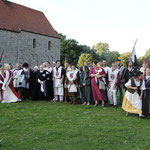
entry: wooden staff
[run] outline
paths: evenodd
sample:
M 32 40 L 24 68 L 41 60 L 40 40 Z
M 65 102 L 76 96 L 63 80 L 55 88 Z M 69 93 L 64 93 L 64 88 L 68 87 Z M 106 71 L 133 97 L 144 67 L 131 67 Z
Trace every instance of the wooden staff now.
M 65 103 L 67 100 L 67 89 L 66 76 L 67 72 L 66 63 L 66 56 L 65 59 L 65 65 L 64 66 L 66 70 L 65 79 L 65 84 L 64 82 L 65 88 Z

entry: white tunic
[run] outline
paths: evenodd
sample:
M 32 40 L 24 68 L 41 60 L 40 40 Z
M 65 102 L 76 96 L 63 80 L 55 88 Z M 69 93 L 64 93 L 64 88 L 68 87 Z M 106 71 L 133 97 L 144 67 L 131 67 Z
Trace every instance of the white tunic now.
M 15 70 L 13 73 L 13 80 L 14 78 L 13 83 L 13 87 L 16 88 L 20 87 L 19 83 L 21 82 L 22 76 L 21 74 L 23 70 L 21 69 L 19 70 Z
M 72 70 L 67 73 L 67 77 L 69 81 L 73 81 L 76 80 L 78 71 L 77 69 L 73 70 Z M 77 92 L 77 88 L 75 84 L 68 84 L 68 92 Z
M 117 75 L 118 77 L 119 70 L 117 69 L 113 71 L 111 67 L 108 71 L 108 79 L 110 86 L 109 91 L 113 91 L 114 89 L 113 88 L 117 80 Z
M 64 92 L 63 83 L 61 84 L 62 77 L 61 76 L 62 72 L 62 68 L 61 65 L 58 69 L 57 71 L 55 66 L 53 69 L 53 73 L 54 81 L 54 89 L 55 87 L 54 91 L 54 95 L 64 95 L 64 94 L 63 90 Z

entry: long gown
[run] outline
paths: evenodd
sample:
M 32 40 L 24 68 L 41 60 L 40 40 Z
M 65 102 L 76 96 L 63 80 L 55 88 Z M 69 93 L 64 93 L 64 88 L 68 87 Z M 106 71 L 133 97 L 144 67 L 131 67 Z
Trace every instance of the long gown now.
M 80 79 L 80 83 L 82 95 L 82 99 L 81 97 L 82 104 L 84 101 L 89 102 L 90 102 L 91 98 L 91 80 L 89 74 L 88 72 L 88 74 L 84 72 L 82 72 Z M 83 83 L 85 83 L 85 86 L 83 86 Z
M 54 93 L 53 88 L 53 78 L 52 80 L 53 76 L 52 78 L 53 71 L 52 73 L 52 68 L 51 67 L 49 68 L 45 68 L 45 70 L 49 72 L 46 76 L 47 76 L 46 85 L 46 94 L 47 92 L 46 96 L 46 100 L 52 100 L 54 96 L 53 93 Z
M 43 82 L 44 82 L 44 86 L 47 79 L 47 74 L 48 76 L 49 72 L 45 70 L 42 71 L 38 70 L 35 75 L 35 79 L 36 77 L 33 87 L 32 99 L 35 100 L 44 100 L 45 99 L 47 94 L 46 87 L 45 88 L 43 87 L 42 89 L 42 86 L 39 82 L 39 80 Z
M 129 92 L 127 88 L 127 92 L 126 90 L 124 98 L 122 105 L 123 110 L 130 113 L 137 114 L 141 115 L 142 113 L 142 100 L 141 100 L 139 95 L 138 90 L 134 91 L 133 93 Z M 145 82 L 143 81 L 141 86 L 141 82 L 139 81 L 138 83 L 134 77 L 133 79 L 131 78 L 125 85 L 126 87 L 130 86 L 134 87 L 138 87 L 141 90 L 145 90 Z M 134 82 L 135 86 L 132 85 L 132 81 L 134 78 Z
M 94 101 L 101 100 L 99 101 L 104 101 L 102 100 L 106 101 L 107 100 L 106 96 L 106 92 L 102 90 L 99 89 L 99 85 L 97 84 L 96 83 L 95 77 L 91 77 L 91 82 L 92 90 Z M 91 74 L 97 74 L 97 73 L 94 68 L 91 68 L 89 75 L 91 76 Z
M 2 103 L 8 103 L 22 101 L 18 98 L 20 98 L 20 95 L 15 91 L 13 87 L 12 72 L 10 70 L 6 70 L 4 76 L 4 82 L 2 88 Z
M 150 113 L 150 76 L 146 76 L 145 78 L 145 82 L 146 90 L 145 89 L 143 99 L 142 103 L 143 103 L 142 107 L 142 111 L 143 115 L 145 115 L 147 118 Z

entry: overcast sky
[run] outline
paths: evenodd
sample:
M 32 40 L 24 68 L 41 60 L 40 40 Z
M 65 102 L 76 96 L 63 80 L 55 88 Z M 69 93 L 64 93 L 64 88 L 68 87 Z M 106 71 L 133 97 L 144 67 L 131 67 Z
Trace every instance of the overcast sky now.
M 136 52 L 138 57 L 144 55 L 145 51 L 150 48 L 150 0 L 9 0 L 41 11 L 43 11 L 54 28 L 56 30 L 61 33 L 68 36 L 66 38 L 72 38 L 76 40 L 81 44 L 91 46 L 91 47 L 98 42 L 105 42 L 109 44 L 111 50 L 116 50 L 122 53 L 128 51 L 132 51 L 133 46 L 137 37 L 138 40 L 136 48 Z

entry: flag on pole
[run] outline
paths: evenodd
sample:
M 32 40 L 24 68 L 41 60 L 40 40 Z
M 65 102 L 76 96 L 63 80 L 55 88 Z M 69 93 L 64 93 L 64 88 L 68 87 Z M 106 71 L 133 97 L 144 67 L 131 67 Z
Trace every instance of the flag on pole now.
M 133 62 L 137 64 L 137 59 L 135 47 L 137 42 L 137 38 L 136 40 L 131 54 L 131 58 L 132 62 Z

